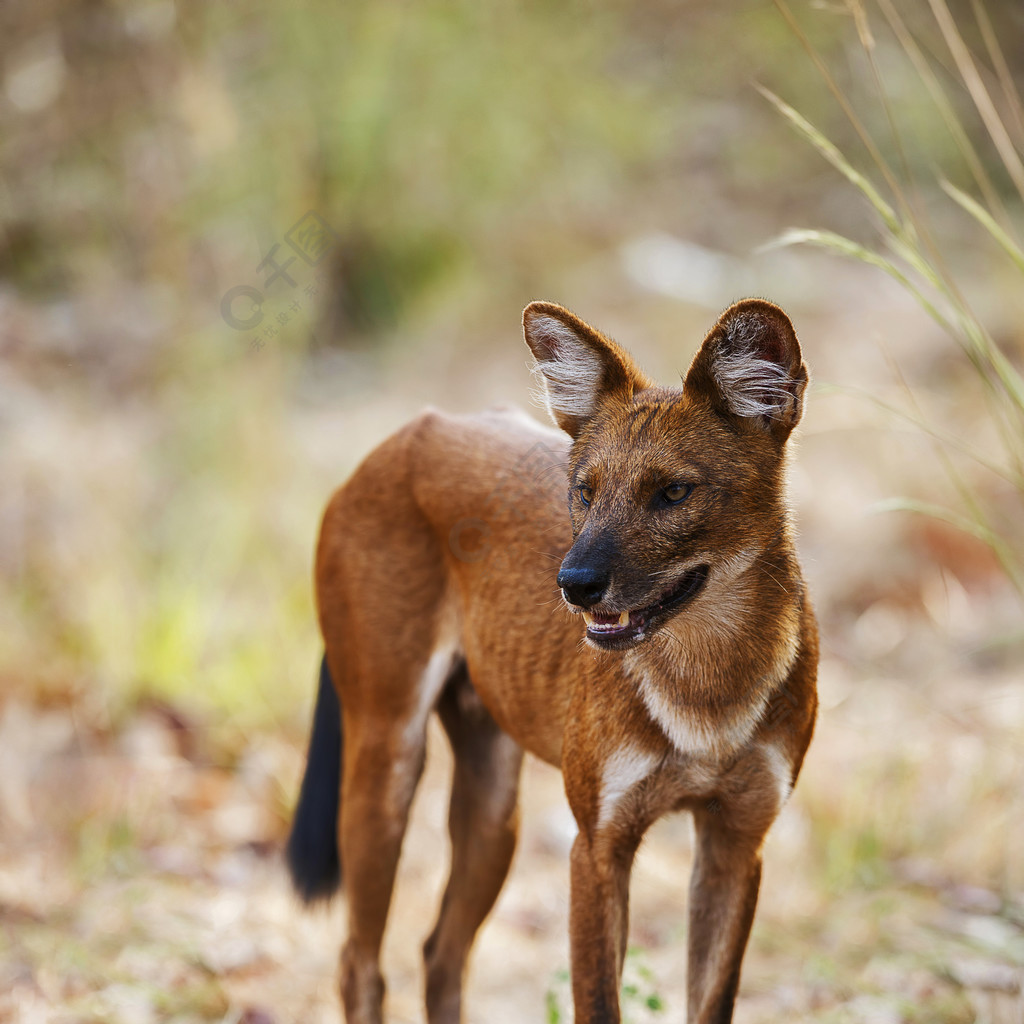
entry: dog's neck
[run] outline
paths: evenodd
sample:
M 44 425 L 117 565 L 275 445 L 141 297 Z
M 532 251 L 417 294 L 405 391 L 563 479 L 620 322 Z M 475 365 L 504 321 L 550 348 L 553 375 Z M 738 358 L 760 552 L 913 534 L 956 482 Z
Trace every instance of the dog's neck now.
M 763 551 L 747 549 L 717 564 L 701 594 L 647 643 L 626 653 L 623 663 L 628 677 L 636 684 L 650 714 L 681 753 L 725 758 L 747 743 L 797 656 L 803 586 L 786 530 Z

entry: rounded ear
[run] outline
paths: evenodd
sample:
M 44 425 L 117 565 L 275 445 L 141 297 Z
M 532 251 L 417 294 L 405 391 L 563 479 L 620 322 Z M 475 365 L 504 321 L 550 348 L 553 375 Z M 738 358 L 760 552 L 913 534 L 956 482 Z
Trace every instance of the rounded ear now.
M 801 418 L 808 373 L 792 322 L 780 307 L 761 299 L 747 299 L 735 304 L 725 311 L 706 337 L 684 380 L 685 392 L 709 400 L 718 412 L 770 433 L 784 441 Z
M 651 386 L 650 380 L 640 371 L 622 348 L 560 305 L 544 302 L 532 302 L 525 309 L 523 315 L 524 337 L 536 360 L 534 370 L 541 382 L 547 407 L 555 423 L 575 439 L 602 403 L 617 396 L 629 399 L 635 391 Z

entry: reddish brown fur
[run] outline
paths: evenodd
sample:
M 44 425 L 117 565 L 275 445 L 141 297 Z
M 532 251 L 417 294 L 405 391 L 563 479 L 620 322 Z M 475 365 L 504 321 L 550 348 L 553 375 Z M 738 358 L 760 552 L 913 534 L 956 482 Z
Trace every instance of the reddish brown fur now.
M 422 765 L 427 717 L 436 709 L 452 742 L 456 763 L 450 818 L 453 864 L 439 919 L 425 949 L 430 1024 L 459 1021 L 462 977 L 473 937 L 501 888 L 515 843 L 517 782 L 523 750 L 561 768 L 579 831 L 572 853 L 571 940 L 576 1024 L 617 1022 L 632 857 L 646 829 L 663 814 L 686 809 L 694 814 L 697 838 L 690 904 L 688 1019 L 694 1024 L 729 1022 L 759 885 L 762 841 L 799 771 L 814 724 L 817 631 L 797 562 L 783 488 L 785 441 L 799 417 L 807 374 L 789 321 L 778 307 L 751 300 L 724 313 L 695 358 L 683 390 L 653 386 L 621 349 L 560 307 L 535 302 L 525 312 L 526 334 L 543 371 L 566 336 L 580 366 L 598 368 L 591 410 L 553 411 L 574 444 L 511 413 L 461 418 L 428 411 L 372 452 L 326 509 L 317 556 L 317 589 L 327 660 L 343 709 L 344 752 L 340 844 L 348 895 L 349 932 L 343 956 L 342 991 L 348 1024 L 375 1024 L 383 1019 L 379 950 L 408 809 Z M 621 651 L 581 647 L 582 623 L 563 603 L 555 577 L 569 550 L 608 571 L 610 584 L 591 612 L 612 614 L 651 605 L 698 559 L 711 567 L 703 589 L 645 638 Z M 715 363 L 744 331 L 786 376 L 772 417 L 738 417 L 715 377 Z M 674 483 L 694 484 L 689 499 L 669 508 L 664 489 Z

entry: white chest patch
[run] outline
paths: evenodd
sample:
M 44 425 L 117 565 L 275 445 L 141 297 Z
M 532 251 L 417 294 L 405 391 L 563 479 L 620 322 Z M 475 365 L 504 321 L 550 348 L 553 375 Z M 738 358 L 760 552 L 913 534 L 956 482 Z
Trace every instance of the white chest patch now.
M 679 753 L 705 753 L 710 750 L 712 737 L 708 735 L 708 731 L 699 720 L 694 720 L 667 698 L 656 686 L 652 685 L 649 677 L 645 673 L 641 678 L 639 686 L 641 696 L 648 711 L 653 719 Z
M 604 763 L 599 807 L 598 828 L 603 827 L 610 823 L 623 799 L 638 784 L 649 775 L 660 760 L 658 756 L 632 746 L 623 746 L 614 751 Z
M 744 745 L 753 734 L 766 703 L 763 697 L 756 698 L 745 711 L 727 722 L 707 720 L 698 714 L 690 712 L 673 701 L 644 673 L 639 677 L 638 688 L 649 714 L 678 752 L 691 755 L 721 756 Z

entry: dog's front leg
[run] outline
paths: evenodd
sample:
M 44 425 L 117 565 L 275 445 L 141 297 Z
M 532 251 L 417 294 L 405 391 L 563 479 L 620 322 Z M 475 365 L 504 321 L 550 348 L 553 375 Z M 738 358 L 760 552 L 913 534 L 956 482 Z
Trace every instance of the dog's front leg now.
M 595 687 L 582 685 L 575 690 L 568 714 L 562 765 L 567 797 L 578 827 L 571 858 L 570 937 L 572 982 L 576 1024 L 620 1024 L 619 990 L 628 937 L 629 881 L 635 853 L 648 826 L 659 816 L 663 808 L 649 797 L 668 744 L 650 733 L 646 713 L 639 701 L 594 699 Z
M 618 995 L 626 947 L 628 926 L 628 892 L 630 872 L 637 843 L 630 838 L 605 832 L 594 834 L 581 829 L 573 845 L 571 863 L 570 931 L 572 982 L 576 1024 L 617 1024 L 620 1020 Z
M 729 1024 L 739 983 L 741 964 L 755 912 L 761 875 L 761 846 L 767 825 L 743 828 L 727 810 L 715 805 L 713 810 L 702 809 L 694 813 L 696 837 L 696 856 L 691 877 L 688 948 L 688 1024 Z

